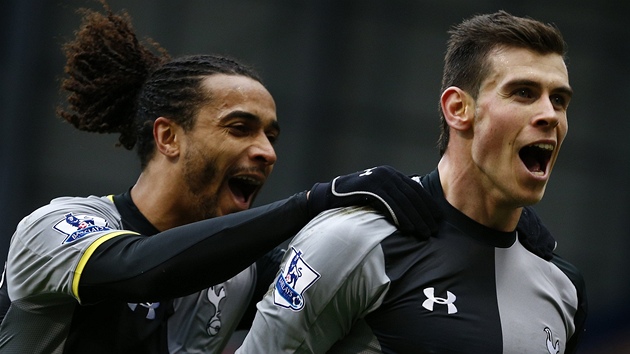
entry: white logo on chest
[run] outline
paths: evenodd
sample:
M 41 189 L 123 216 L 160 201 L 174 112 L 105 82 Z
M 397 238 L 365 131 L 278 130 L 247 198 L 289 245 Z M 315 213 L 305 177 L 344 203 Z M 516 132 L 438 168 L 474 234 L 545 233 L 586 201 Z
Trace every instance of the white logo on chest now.
M 447 298 L 435 297 L 434 292 L 434 287 L 424 288 L 423 292 L 428 299 L 423 302 L 422 306 L 426 309 L 430 311 L 434 311 L 434 305 L 437 304 L 442 305 L 446 305 L 448 310 L 448 314 L 452 314 L 457 313 L 457 309 L 454 303 L 456 300 L 456 296 L 448 290 L 447 293 Z
M 133 311 L 135 312 L 138 306 L 138 305 L 143 308 L 147 309 L 146 319 L 153 320 L 156 318 L 156 309 L 160 306 L 160 302 L 151 303 L 153 302 L 145 302 L 143 303 L 128 303 L 128 307 Z
M 553 339 L 553 335 L 551 330 L 549 327 L 545 327 L 544 330 L 547 334 L 546 343 L 547 349 L 550 354 L 558 354 L 560 351 L 559 340 L 556 340 L 554 344 Z
M 211 336 L 215 336 L 220 332 L 222 324 L 221 317 L 221 308 L 222 310 L 221 302 L 226 296 L 225 290 L 224 286 L 213 286 L 208 289 L 207 294 L 207 298 L 209 302 L 213 305 L 215 309 L 215 313 L 210 319 L 207 323 L 206 329 L 208 334 Z

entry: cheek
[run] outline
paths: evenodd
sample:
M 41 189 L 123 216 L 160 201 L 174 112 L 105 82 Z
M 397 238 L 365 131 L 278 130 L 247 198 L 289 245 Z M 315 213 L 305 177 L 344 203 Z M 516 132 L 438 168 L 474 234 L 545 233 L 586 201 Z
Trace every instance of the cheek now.
M 490 153 L 502 145 L 503 128 L 500 121 L 494 121 L 487 117 L 480 116 L 480 117 L 475 118 L 473 145 L 478 152 L 483 154 Z
M 492 112 L 492 119 L 487 116 L 484 119 L 476 120 L 473 144 L 473 159 L 480 165 L 487 165 L 495 169 L 500 168 L 498 160 L 502 159 L 503 154 L 511 157 L 515 138 L 514 126 L 510 124 L 510 119 L 501 119 L 501 117 L 506 117 L 499 112 Z
M 231 143 L 229 139 L 223 139 L 218 143 L 214 144 L 210 143 L 206 144 L 204 153 L 206 157 L 214 162 L 214 165 L 221 169 L 225 169 L 232 164 L 239 154 L 240 151 L 234 148 L 236 147 Z
M 472 158 L 476 165 L 483 170 L 489 170 L 498 167 L 498 163 L 501 146 L 499 140 L 488 131 L 488 136 L 479 137 L 473 142 Z
M 561 144 L 565 138 L 568 132 L 568 122 L 566 118 L 565 118 L 559 123 L 558 134 L 558 138 L 559 144 Z

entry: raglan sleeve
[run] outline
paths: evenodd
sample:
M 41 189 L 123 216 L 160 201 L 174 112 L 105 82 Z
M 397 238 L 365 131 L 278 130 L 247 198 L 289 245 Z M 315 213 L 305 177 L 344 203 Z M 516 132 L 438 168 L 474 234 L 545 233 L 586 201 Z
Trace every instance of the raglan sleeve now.
M 325 353 L 337 342 L 350 333 L 355 322 L 377 307 L 388 288 L 389 282 L 384 272 L 384 258 L 379 244 L 382 239 L 395 231 L 394 227 L 377 214 L 362 208 L 345 208 L 326 212 L 311 221 L 291 242 L 281 264 L 280 271 L 264 297 L 257 305 L 257 312 L 250 331 L 237 353 Z
M 100 197 L 91 197 L 87 198 L 58 198 L 24 218 L 18 225 L 12 238 L 8 255 L 6 271 L 9 297 L 13 301 L 28 297 L 34 300 L 39 296 L 65 298 L 72 302 L 72 297 L 78 300 L 77 291 L 82 256 L 90 246 L 119 234 L 131 232 L 120 230 L 120 221 L 116 217 L 112 204 Z

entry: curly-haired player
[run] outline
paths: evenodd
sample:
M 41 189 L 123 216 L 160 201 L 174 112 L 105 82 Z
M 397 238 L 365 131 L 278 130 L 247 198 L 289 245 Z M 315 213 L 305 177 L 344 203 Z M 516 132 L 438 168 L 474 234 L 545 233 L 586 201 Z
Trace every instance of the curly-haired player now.
M 252 299 L 256 283 L 267 286 L 266 273 L 253 263 L 290 237 L 320 211 L 344 205 L 369 204 L 385 213 L 387 218 L 403 230 L 427 236 L 435 226 L 431 198 L 415 181 L 387 166 L 339 177 L 334 183 L 321 183 L 311 190 L 265 206 L 249 209 L 276 162 L 274 144 L 280 132 L 274 100 L 252 69 L 232 59 L 214 55 L 196 55 L 171 59 L 157 43 L 143 44 L 136 37 L 127 14 L 114 14 L 105 3 L 105 13 L 82 9 L 83 23 L 74 40 L 64 46 L 67 61 L 62 89 L 67 95 L 67 104 L 59 108 L 58 114 L 78 129 L 91 132 L 120 134 L 119 144 L 128 149 L 137 148 L 142 172 L 131 189 L 118 195 L 57 198 L 21 220 L 10 243 L 5 282 L 11 303 L 0 328 L 0 352 L 5 353 L 117 353 L 220 352 Z M 271 264 L 275 275 L 279 252 L 271 252 L 259 265 Z

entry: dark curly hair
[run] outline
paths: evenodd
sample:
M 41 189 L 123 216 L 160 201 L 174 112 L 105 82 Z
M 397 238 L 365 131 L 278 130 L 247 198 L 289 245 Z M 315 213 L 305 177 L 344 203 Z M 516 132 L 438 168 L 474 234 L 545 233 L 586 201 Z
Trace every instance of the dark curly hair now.
M 250 68 L 232 59 L 216 55 L 195 55 L 172 59 L 164 48 L 151 39 L 145 39 L 146 44 L 141 43 L 134 32 L 129 14 L 124 11 L 114 14 L 105 1 L 101 0 L 105 14 L 89 9 L 77 10 L 82 16 L 82 24 L 72 40 L 62 46 L 66 58 L 65 75 L 61 83 L 61 91 L 66 97 L 67 104 L 57 109 L 57 114 L 79 130 L 101 133 L 119 133 L 119 144 L 130 151 L 136 146 L 143 170 L 153 155 L 155 148 L 152 132 L 153 121 L 160 116 L 168 117 L 187 130 L 193 129 L 195 115 L 201 105 L 211 98 L 201 87 L 201 82 L 204 77 L 215 74 L 242 75 L 261 82 L 260 77 Z

